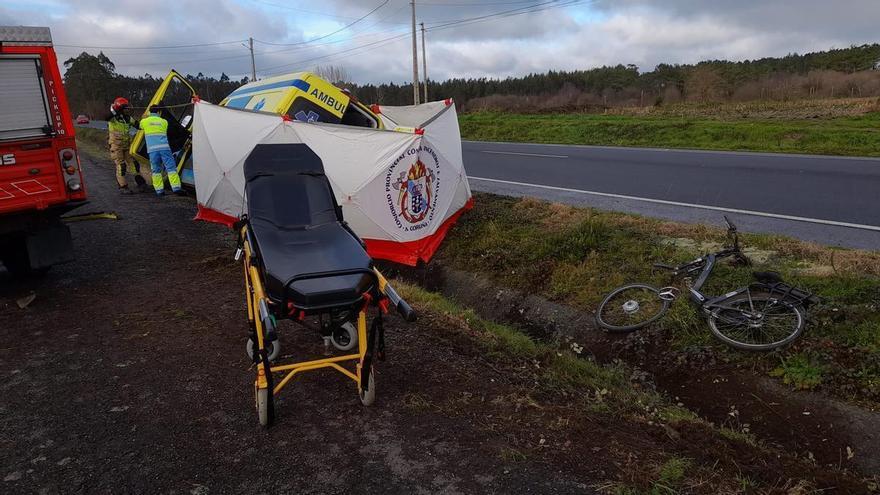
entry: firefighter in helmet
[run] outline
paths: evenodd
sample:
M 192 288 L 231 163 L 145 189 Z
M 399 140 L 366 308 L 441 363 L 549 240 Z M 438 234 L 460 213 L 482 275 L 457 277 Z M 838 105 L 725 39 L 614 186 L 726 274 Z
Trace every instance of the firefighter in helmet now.
M 108 123 L 110 155 L 116 166 L 116 179 L 121 193 L 126 194 L 134 193 L 128 186 L 126 178 L 127 169 L 132 171 L 136 183 L 141 193 L 149 191 L 146 180 L 141 174 L 141 167 L 131 156 L 129 152 L 131 141 L 131 131 L 138 128 L 136 122 L 128 113 L 129 101 L 123 97 L 118 97 L 113 102 L 110 108 L 110 113 L 105 119 Z

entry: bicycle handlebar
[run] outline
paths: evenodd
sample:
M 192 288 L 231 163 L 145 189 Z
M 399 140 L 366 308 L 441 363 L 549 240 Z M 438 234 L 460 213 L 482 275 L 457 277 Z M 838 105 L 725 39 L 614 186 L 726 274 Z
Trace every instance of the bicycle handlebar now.
M 723 217 L 728 227 L 728 231 L 732 233 L 734 233 L 737 231 L 737 227 L 733 224 L 727 215 L 723 215 Z

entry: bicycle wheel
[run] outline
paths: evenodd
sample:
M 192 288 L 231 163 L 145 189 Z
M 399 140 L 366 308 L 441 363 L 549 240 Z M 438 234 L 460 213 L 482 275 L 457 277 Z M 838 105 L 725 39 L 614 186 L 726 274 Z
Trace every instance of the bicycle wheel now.
M 718 304 L 724 306 L 712 309 L 708 321 L 711 331 L 718 339 L 735 348 L 743 350 L 762 351 L 775 349 L 790 344 L 801 334 L 805 326 L 805 320 L 803 308 L 768 293 L 747 291 Z
M 643 284 L 630 284 L 616 289 L 607 295 L 598 308 L 596 318 L 598 325 L 611 332 L 622 332 L 635 330 L 644 327 L 660 318 L 668 309 L 671 301 L 660 297 L 660 290 L 651 286 Z

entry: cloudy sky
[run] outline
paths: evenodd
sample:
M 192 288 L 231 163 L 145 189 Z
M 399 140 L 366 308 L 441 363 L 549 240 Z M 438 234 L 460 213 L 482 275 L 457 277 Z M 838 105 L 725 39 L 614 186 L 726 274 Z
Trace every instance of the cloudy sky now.
M 426 23 L 429 75 L 433 80 L 454 77 L 505 77 L 550 70 L 589 68 L 609 64 L 634 64 L 647 71 L 660 62 L 683 63 L 709 59 L 748 59 L 880 41 L 880 0 L 417 0 L 417 21 Z M 355 82 L 411 81 L 410 0 L 327 0 L 317 1 L 267 0 L 4 0 L 0 7 L 0 25 L 50 25 L 60 58 L 103 50 L 124 74 L 163 74 L 172 67 L 183 73 L 227 74 L 236 79 L 250 73 L 250 57 L 241 40 L 254 37 L 258 77 L 310 69 L 317 65 L 343 66 Z

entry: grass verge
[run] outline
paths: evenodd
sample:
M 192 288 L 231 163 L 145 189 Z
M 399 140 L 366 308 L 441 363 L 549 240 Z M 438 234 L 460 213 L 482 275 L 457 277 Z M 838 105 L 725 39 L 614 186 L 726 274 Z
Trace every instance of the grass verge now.
M 687 409 L 676 406 L 656 393 L 636 387 L 627 378 L 631 372 L 622 365 L 603 366 L 547 343 L 532 340 L 518 330 L 483 319 L 472 310 L 417 286 L 397 281 L 396 288 L 420 313 L 420 323 L 446 341 L 460 341 L 462 345 L 488 357 L 487 361 L 529 390 L 523 399 L 540 418 L 530 431 L 555 430 L 547 418 L 558 418 L 558 434 L 587 445 L 583 448 L 612 463 L 617 469 L 603 474 L 615 479 L 595 486 L 603 493 L 633 494 L 778 492 L 779 484 L 793 479 L 807 487 L 812 486 L 805 478 L 816 468 L 754 440 L 750 434 L 708 424 Z M 497 457 L 509 465 L 525 462 L 542 451 L 525 445 L 501 447 Z M 419 411 L 437 408 L 428 398 L 415 394 L 403 398 L 408 408 Z M 577 436 L 586 424 L 587 430 L 602 429 L 600 447 L 589 448 L 591 440 Z M 789 469 L 801 472 L 793 476 Z M 559 415 L 560 409 L 570 412 Z
M 579 357 L 569 350 L 563 350 L 549 344 L 535 341 L 516 329 L 481 318 L 472 309 L 464 308 L 436 293 L 429 292 L 414 285 L 396 282 L 399 291 L 408 301 L 421 309 L 448 320 L 452 327 L 462 329 L 469 339 L 476 341 L 485 353 L 494 359 L 507 362 L 526 363 L 534 372 L 536 380 L 546 392 L 561 392 L 582 396 L 590 409 L 611 412 L 615 414 L 636 414 L 642 417 L 646 415 L 661 421 L 696 420 L 696 416 L 686 409 L 670 404 L 658 394 L 637 389 L 631 386 L 627 371 L 621 366 L 603 366 L 590 360 Z
M 542 143 L 676 148 L 796 153 L 860 156 L 880 156 L 880 113 L 876 112 L 858 116 L 823 118 L 776 119 L 766 118 L 720 120 L 699 114 L 693 117 L 673 113 L 666 115 L 518 114 L 491 112 L 459 115 L 462 137 L 468 140 Z
M 478 207 L 464 215 L 440 252 L 441 259 L 459 269 L 481 273 L 503 285 L 540 294 L 547 298 L 593 312 L 607 292 L 625 283 L 640 281 L 662 286 L 671 282 L 667 274 L 653 271 L 652 262 L 681 263 L 720 247 L 726 238 L 722 229 L 701 225 L 688 225 L 636 216 L 523 199 L 476 194 Z M 668 332 L 672 349 L 710 345 L 736 359 L 751 360 L 767 372 L 780 367 L 780 358 L 791 364 L 787 373 L 793 385 L 820 388 L 848 400 L 880 403 L 880 293 L 880 253 L 830 248 L 778 236 L 744 234 L 741 240 L 756 266 L 748 268 L 719 264 L 705 288 L 708 293 L 721 294 L 752 282 L 751 270 L 777 270 L 789 282 L 809 289 L 824 298 L 827 304 L 810 311 L 811 321 L 802 338 L 789 348 L 772 354 L 747 355 L 731 351 L 712 340 L 704 318 L 685 300 L 678 300 L 660 324 Z M 807 364 L 789 358 L 799 353 L 811 356 Z
M 77 127 L 75 130 L 78 149 L 94 156 L 109 156 L 109 151 L 106 131 L 99 129 Z

